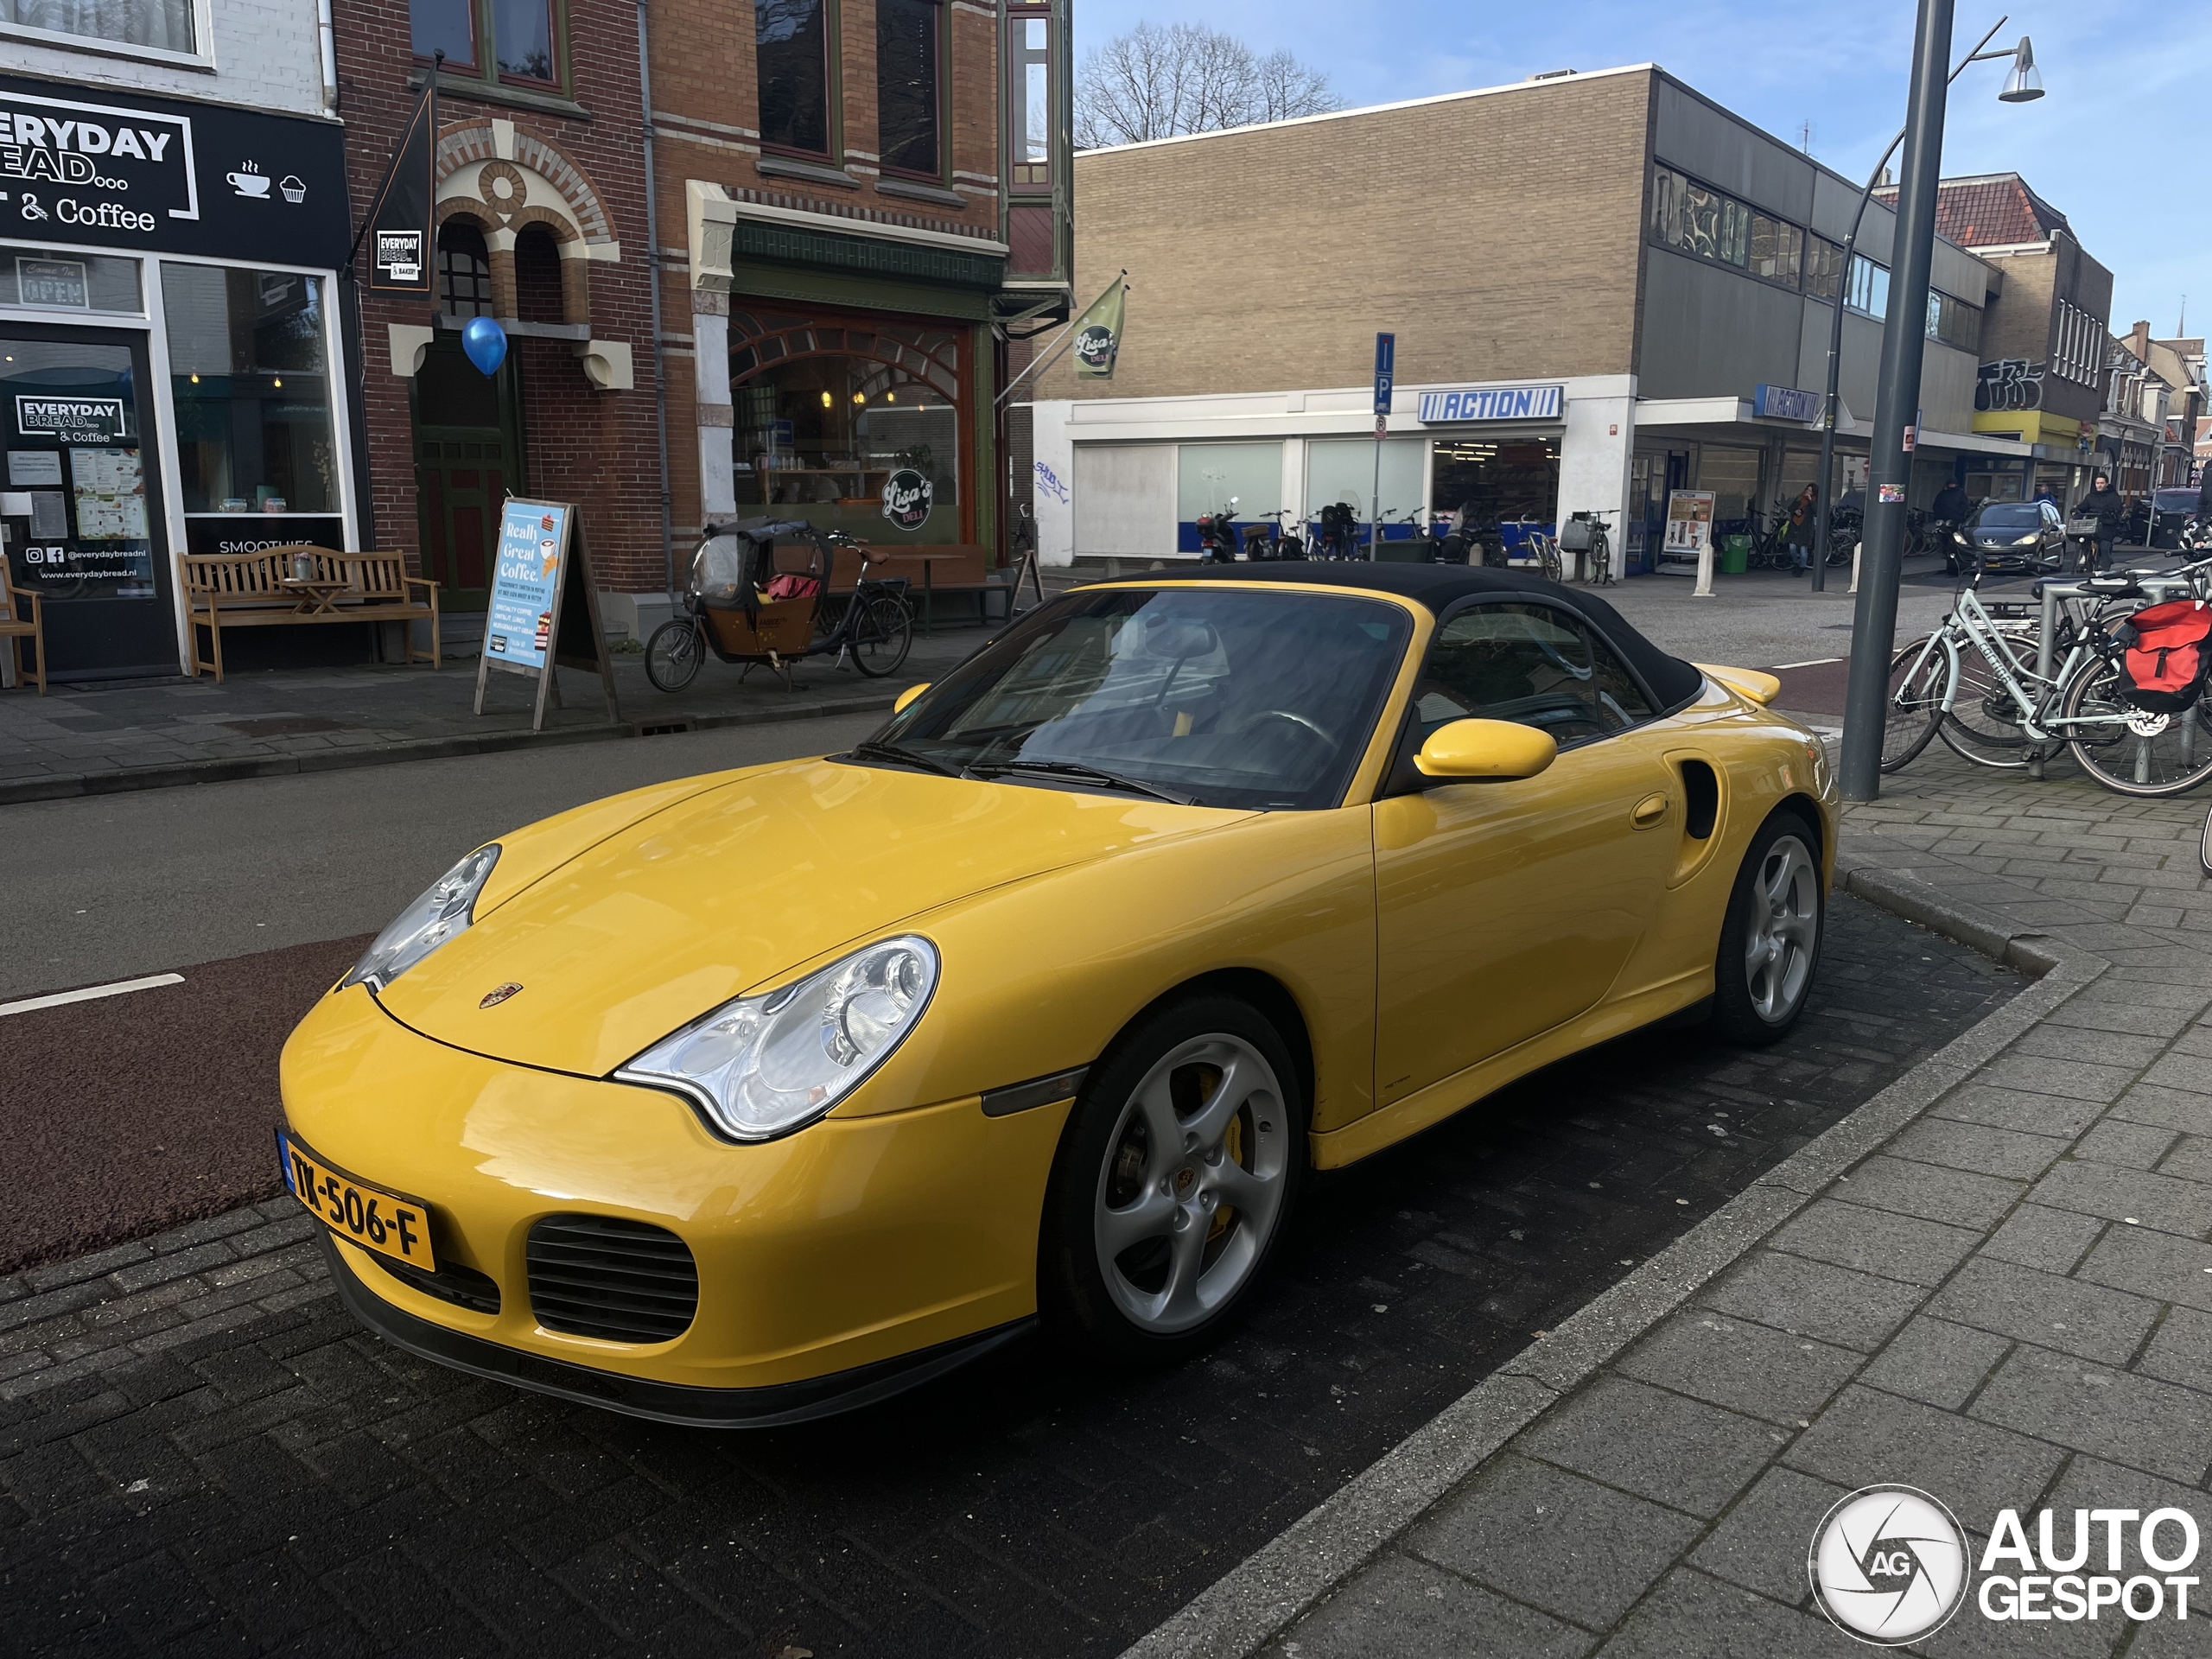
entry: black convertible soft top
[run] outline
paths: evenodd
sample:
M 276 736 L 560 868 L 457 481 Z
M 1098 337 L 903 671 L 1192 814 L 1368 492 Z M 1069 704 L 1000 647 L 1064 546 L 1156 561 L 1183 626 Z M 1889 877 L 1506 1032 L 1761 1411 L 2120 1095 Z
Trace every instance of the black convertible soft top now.
M 1571 590 L 1539 576 L 1479 567 L 1408 563 L 1295 561 L 1185 566 L 1126 575 L 1114 580 L 1148 583 L 1173 580 L 1239 580 L 1283 584 L 1313 584 L 1377 591 L 1408 599 L 1439 613 L 1461 599 L 1476 596 L 1535 598 L 1579 613 L 1607 639 L 1641 677 L 1664 709 L 1674 709 L 1698 694 L 1705 677 L 1694 665 L 1662 652 L 1627 623 L 1610 604 L 1586 591 Z

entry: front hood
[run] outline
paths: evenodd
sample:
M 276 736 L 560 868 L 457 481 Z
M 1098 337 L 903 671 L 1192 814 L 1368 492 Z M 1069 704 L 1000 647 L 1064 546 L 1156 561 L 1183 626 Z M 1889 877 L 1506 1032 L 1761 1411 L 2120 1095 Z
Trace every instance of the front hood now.
M 494 1058 L 588 1076 L 602 1076 L 690 1020 L 849 944 L 858 946 L 906 919 L 972 893 L 1170 836 L 1204 831 L 1249 813 L 805 760 L 738 774 L 601 841 L 548 873 L 385 988 L 379 999 L 391 1014 L 426 1036 Z M 487 1010 L 479 1006 L 488 993 L 512 982 L 524 988 Z

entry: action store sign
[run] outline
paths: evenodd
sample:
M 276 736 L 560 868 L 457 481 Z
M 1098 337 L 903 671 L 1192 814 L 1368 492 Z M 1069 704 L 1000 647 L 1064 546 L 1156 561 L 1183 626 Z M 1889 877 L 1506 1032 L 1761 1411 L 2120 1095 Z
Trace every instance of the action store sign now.
M 127 94 L 93 94 L 73 86 L 0 75 L 0 237 L 330 267 L 343 263 L 349 237 L 340 126 L 335 124 Z

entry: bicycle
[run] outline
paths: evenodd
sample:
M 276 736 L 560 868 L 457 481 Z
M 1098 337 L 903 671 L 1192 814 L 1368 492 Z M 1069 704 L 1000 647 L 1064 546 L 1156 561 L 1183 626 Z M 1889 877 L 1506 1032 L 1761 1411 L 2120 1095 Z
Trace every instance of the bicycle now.
M 2202 699 L 2177 715 L 2145 713 L 2123 700 L 2122 645 L 2107 626 L 2134 613 L 2114 609 L 2120 602 L 2145 598 L 2135 573 L 2087 580 L 2087 613 L 2078 619 L 2062 609 L 2051 646 L 2064 658 L 2049 678 L 2037 672 L 2040 629 L 2034 624 L 1993 618 L 1979 600 L 1979 574 L 1961 591 L 1957 606 L 1937 631 L 1897 652 L 1891 661 L 1880 770 L 1895 772 L 1921 753 L 1936 734 L 1964 760 L 1997 769 L 2024 769 L 2048 743 L 2063 742 L 2086 773 L 2113 791 L 2139 798 L 2181 795 L 2212 775 L 2212 721 Z M 2202 598 L 2208 564 L 2187 568 L 2191 586 Z
M 1615 510 L 1591 510 L 1573 512 L 1560 534 L 1559 545 L 1565 550 L 1583 554 L 1585 585 L 1608 585 L 1616 581 L 1611 569 L 1611 551 L 1608 528 L 1605 521 Z
M 1755 511 L 1746 515 L 1751 526 L 1751 545 L 1746 556 L 1746 569 L 1787 569 L 1795 563 L 1785 537 L 1790 523 L 1788 509 L 1777 505 L 1770 524 L 1764 521 L 1762 515 Z
M 1545 579 L 1556 584 L 1564 581 L 1564 569 L 1560 542 L 1557 537 L 1531 529 L 1527 534 L 1525 544 L 1533 551 Z

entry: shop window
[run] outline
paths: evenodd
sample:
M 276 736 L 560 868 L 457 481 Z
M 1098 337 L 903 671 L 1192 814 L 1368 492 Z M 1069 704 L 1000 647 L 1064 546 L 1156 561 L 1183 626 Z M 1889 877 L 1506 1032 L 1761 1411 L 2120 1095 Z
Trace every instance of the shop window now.
M 1430 500 L 1437 515 L 1463 515 L 1463 524 L 1481 528 L 1508 521 L 1550 522 L 1556 512 L 1559 480 L 1559 442 L 1556 438 L 1516 439 L 1506 437 L 1438 438 L 1433 455 Z
M 454 219 L 440 229 L 438 238 L 438 270 L 441 310 L 465 318 L 495 315 L 487 248 L 480 228 L 464 219 Z
M 1183 444 L 1178 449 L 1177 518 L 1180 524 L 1195 527 L 1198 516 L 1229 510 L 1240 522 L 1259 523 L 1282 505 L 1282 444 L 1273 442 Z
M 733 315 L 731 366 L 736 499 L 742 505 L 774 509 L 825 528 L 843 528 L 867 539 L 946 543 L 962 541 L 962 454 L 966 433 L 960 334 L 909 324 L 847 327 L 814 319 L 739 312 Z M 918 522 L 888 521 L 884 510 L 887 490 L 901 473 L 897 491 L 910 518 L 917 484 L 927 486 Z
M 766 146 L 825 156 L 830 154 L 829 113 L 830 97 L 829 40 L 826 0 L 755 0 L 756 62 L 761 139 Z
M 202 53 L 195 35 L 194 0 L 0 0 L 0 23 L 22 30 L 96 40 L 111 44 L 193 55 Z
M 1760 528 L 1764 451 L 1756 448 L 1706 444 L 1700 448 L 1695 484 L 1684 486 L 1713 493 L 1714 534 L 1736 533 Z
M 1754 211 L 1750 219 L 1749 266 L 1751 274 L 1795 289 L 1799 283 L 1803 233 L 1797 226 Z
M 556 0 L 409 0 L 412 51 L 419 60 L 445 54 L 445 71 L 507 83 L 557 89 L 566 73 Z
M 1053 112 L 1050 14 L 1046 7 L 1016 5 L 1009 8 L 1007 106 L 1009 112 L 1010 188 L 1016 192 L 1046 190 L 1051 187 L 1052 137 L 1057 125 Z
M 299 274 L 164 263 L 162 281 L 180 459 L 180 485 L 186 512 L 334 512 L 340 510 L 332 420 L 321 279 Z
M 0 304 L 63 313 L 98 313 L 141 315 L 144 310 L 140 285 L 140 261 L 63 250 L 0 250 Z
M 1365 524 L 1373 510 L 1370 504 L 1376 484 L 1376 446 L 1370 439 L 1310 440 L 1306 448 L 1306 520 L 1317 524 L 1322 506 L 1342 502 L 1353 507 L 1357 523 Z M 1423 505 L 1422 460 L 1426 443 L 1418 438 L 1385 440 L 1380 447 L 1380 507 L 1387 520 L 1416 512 Z
M 563 321 L 563 280 L 558 249 L 550 232 L 541 225 L 525 226 L 517 236 L 514 251 L 518 320 L 528 322 L 557 323 Z
M 876 0 L 879 142 L 885 169 L 938 179 L 942 172 L 940 131 L 941 92 L 939 68 L 944 14 L 938 0 Z
M 1889 289 L 1889 270 L 1863 256 L 1853 255 L 1846 297 L 1847 308 L 1877 319 L 1885 319 Z
M 1809 296 L 1833 303 L 1840 291 L 1843 269 L 1843 251 L 1840 245 L 1815 234 L 1808 234 L 1804 257 L 1804 292 Z

